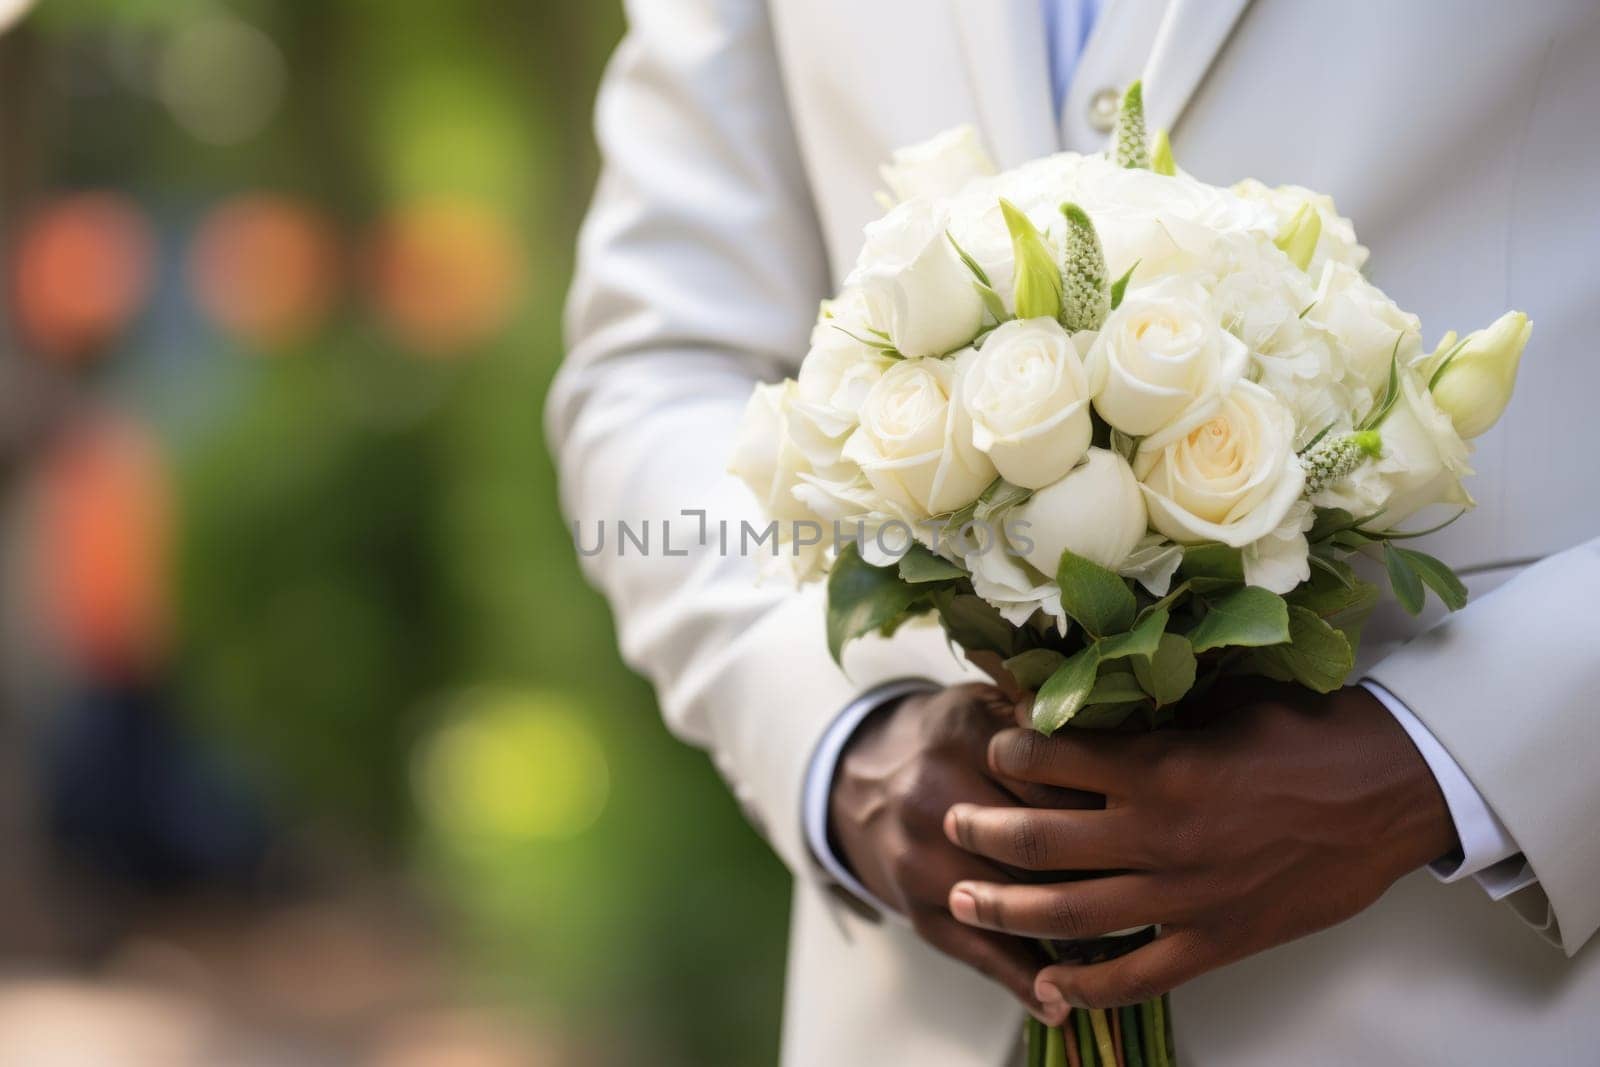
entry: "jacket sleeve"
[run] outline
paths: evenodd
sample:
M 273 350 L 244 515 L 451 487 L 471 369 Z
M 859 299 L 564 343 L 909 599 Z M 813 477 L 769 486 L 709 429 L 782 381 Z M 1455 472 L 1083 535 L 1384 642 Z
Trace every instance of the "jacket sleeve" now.
M 1510 833 L 1539 881 L 1505 898 L 1519 913 L 1573 955 L 1600 927 L 1600 834 L 1595 827 L 1600 815 L 1600 642 L 1593 615 L 1600 600 L 1600 542 L 1600 538 L 1545 559 L 1384 659 L 1368 674 L 1407 705 L 1451 754 Z
M 846 656 L 848 675 L 833 664 L 825 645 L 822 590 L 758 582 L 757 549 L 741 554 L 740 523 L 764 526 L 751 495 L 725 472 L 735 430 L 754 384 L 794 372 L 828 283 L 825 253 L 791 130 L 765 5 L 757 0 L 637 0 L 628 5 L 630 28 L 604 79 L 596 116 L 604 170 L 581 239 L 567 322 L 569 353 L 550 394 L 545 422 L 559 468 L 564 511 L 575 528 L 586 573 L 612 604 L 625 660 L 653 682 L 666 721 L 677 735 L 708 750 L 752 820 L 793 870 L 813 872 L 801 834 L 801 795 L 809 755 L 829 723 L 864 687 L 897 675 L 954 677 L 961 673 L 938 633 L 909 626 L 893 639 L 858 642 Z M 649 531 L 647 552 L 618 537 L 618 522 Z

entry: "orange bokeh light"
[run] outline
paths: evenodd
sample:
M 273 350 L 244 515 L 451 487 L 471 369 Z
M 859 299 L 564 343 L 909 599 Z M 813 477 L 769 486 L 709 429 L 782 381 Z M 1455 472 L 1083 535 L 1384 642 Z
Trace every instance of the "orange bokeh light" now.
M 311 207 L 281 194 L 253 193 L 235 197 L 215 209 L 202 223 L 188 255 L 188 277 L 198 305 L 223 329 L 265 349 L 279 348 L 309 335 L 324 322 L 338 294 L 340 269 L 337 237 L 328 221 Z
M 491 338 L 507 324 L 522 286 L 525 263 L 511 223 L 491 207 L 467 200 L 439 199 L 416 202 L 399 208 L 381 224 L 370 247 L 370 280 L 375 308 L 389 330 L 406 346 L 428 355 L 450 355 Z
M 168 635 L 169 548 L 171 529 L 170 487 L 164 457 L 144 427 L 124 417 L 97 414 L 66 430 L 44 459 L 41 469 L 36 549 L 44 610 L 66 651 L 85 668 L 104 677 L 137 674 L 157 662 L 165 649 Z
M 13 274 L 16 317 L 26 340 L 45 355 L 76 362 L 98 355 L 127 328 L 140 309 L 149 290 L 156 242 L 153 232 L 136 205 L 120 194 L 102 192 L 71 194 L 52 201 L 35 212 L 23 226 L 15 251 Z

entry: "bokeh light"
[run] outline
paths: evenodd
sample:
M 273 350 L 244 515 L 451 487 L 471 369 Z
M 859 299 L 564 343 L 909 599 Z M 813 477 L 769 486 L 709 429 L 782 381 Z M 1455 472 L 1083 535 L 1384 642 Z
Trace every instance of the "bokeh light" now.
M 522 252 L 509 219 L 490 206 L 463 198 L 433 198 L 411 202 L 394 211 L 379 227 L 371 245 L 369 267 L 373 301 L 379 315 L 395 338 L 411 350 L 430 355 L 451 355 L 494 337 L 507 325 L 525 273 Z
M 189 278 L 197 303 L 222 329 L 264 349 L 275 349 L 306 337 L 324 321 L 336 297 L 339 285 L 339 256 L 337 238 L 330 224 L 318 211 L 295 199 L 275 193 L 253 193 L 236 196 L 214 209 L 202 223 L 189 253 Z
M 63 433 L 42 465 L 37 545 L 43 606 L 64 649 L 87 671 L 101 678 L 137 674 L 159 657 L 168 635 L 168 557 L 171 517 L 169 480 L 163 456 L 145 428 L 126 416 L 95 414 Z
M 13 275 L 16 314 L 26 340 L 39 351 L 57 358 L 76 361 L 98 354 L 126 329 L 143 304 L 151 282 L 155 240 L 151 227 L 132 200 L 114 192 L 90 192 L 66 195 L 44 205 L 24 224 L 16 248 Z
M 262 31 L 233 17 L 219 16 L 193 21 L 182 27 L 172 38 L 160 60 L 157 78 L 159 95 L 177 122 L 195 138 L 210 145 L 227 146 L 245 142 L 262 131 L 282 104 L 286 83 L 286 65 L 280 48 Z
M 21 17 L 32 4 L 33 0 L 0 0 L 0 32 L 2 32 Z
M 600 741 L 571 701 L 551 693 L 485 688 L 458 697 L 444 723 L 422 746 L 416 769 L 416 790 L 424 816 L 444 831 L 482 842 L 506 843 L 569 839 L 589 828 L 601 814 L 609 793 L 610 775 Z

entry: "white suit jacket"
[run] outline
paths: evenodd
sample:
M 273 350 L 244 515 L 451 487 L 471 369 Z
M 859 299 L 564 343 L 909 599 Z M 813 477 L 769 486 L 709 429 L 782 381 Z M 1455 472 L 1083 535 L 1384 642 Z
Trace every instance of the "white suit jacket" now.
M 570 354 L 550 398 L 548 417 L 568 514 L 592 548 L 600 520 L 612 528 L 603 551 L 583 562 L 615 608 L 625 658 L 653 680 L 670 726 L 709 752 L 755 823 L 796 875 L 784 1033 L 784 1062 L 801 1067 L 906 1063 L 998 1067 L 1014 1055 L 1019 1011 L 1003 992 L 925 947 L 899 922 L 871 923 L 833 901 L 801 840 L 800 795 L 809 754 L 832 717 L 868 684 L 907 674 L 954 680 L 968 673 L 927 628 L 857 644 L 840 672 L 825 653 L 820 591 L 757 584 L 755 561 L 717 552 L 716 522 L 758 518 L 754 501 L 724 471 L 732 434 L 753 383 L 794 373 L 817 308 L 853 261 L 890 150 L 962 122 L 975 123 L 1002 167 L 1059 149 L 1098 150 L 1105 136 L 1090 120 L 1096 95 L 1143 75 L 1152 126 L 1170 127 L 1179 163 L 1207 181 L 1299 182 L 1332 193 L 1372 250 L 1372 277 L 1434 333 L 1483 325 L 1506 307 L 1526 308 L 1537 324 L 1514 404 L 1501 424 L 1477 443 L 1476 512 L 1432 539 L 1430 549 L 1468 574 L 1475 602 L 1436 629 L 1385 606 L 1371 624 L 1364 663 L 1448 749 L 1520 845 L 1539 882 L 1496 904 L 1480 888 L 1412 875 L 1356 919 L 1190 983 L 1173 998 L 1184 1064 L 1600 1063 L 1600 951 L 1583 949 L 1600 924 L 1600 451 L 1588 436 L 1600 391 L 1600 150 L 1600 5 L 1591 0 L 1169 0 L 1108 0 L 1057 123 L 1052 111 L 1038 0 L 633 0 L 629 33 L 610 68 L 597 109 L 605 172 L 583 235 L 569 312 Z M 615 522 L 655 525 L 656 553 L 618 552 Z M 692 546 L 699 521 L 682 510 L 704 510 L 714 535 Z M 676 552 L 659 552 L 663 519 Z

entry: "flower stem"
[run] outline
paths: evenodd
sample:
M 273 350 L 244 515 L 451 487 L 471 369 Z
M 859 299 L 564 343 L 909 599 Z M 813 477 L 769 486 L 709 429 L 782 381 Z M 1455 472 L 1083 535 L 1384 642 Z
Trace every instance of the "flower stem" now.
M 1106 1067 L 1116 1067 L 1119 1063 L 1114 1047 L 1105 1010 L 1095 1009 L 1089 1013 L 1093 1035 L 1102 1064 Z
M 1141 1036 L 1147 1067 L 1167 1067 L 1162 1051 L 1162 1044 L 1155 1024 L 1154 1001 L 1146 1001 L 1139 1005 Z
M 1081 1010 L 1074 1010 L 1072 1014 L 1075 1024 L 1079 1054 L 1085 1067 L 1091 1067 L 1096 1063 L 1094 1042 L 1087 1013 Z
M 1145 1067 L 1145 1061 L 1142 1054 L 1139 1027 L 1139 1015 L 1137 1009 L 1131 1006 L 1123 1006 L 1119 1011 L 1126 1055 L 1126 1067 Z
M 1046 1051 L 1047 1037 L 1045 1024 L 1034 1018 L 1030 1017 L 1026 1020 L 1025 1027 L 1026 1061 L 1027 1067 L 1046 1067 Z
M 1162 1022 L 1164 1045 L 1164 1055 L 1169 1067 L 1176 1067 L 1177 1063 L 1170 995 L 1164 994 L 1158 1002 L 1159 1016 Z
M 1077 1053 L 1076 1044 L 1069 1039 L 1064 1026 L 1049 1029 L 1046 1062 L 1046 1067 L 1083 1067 Z

